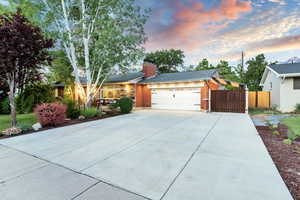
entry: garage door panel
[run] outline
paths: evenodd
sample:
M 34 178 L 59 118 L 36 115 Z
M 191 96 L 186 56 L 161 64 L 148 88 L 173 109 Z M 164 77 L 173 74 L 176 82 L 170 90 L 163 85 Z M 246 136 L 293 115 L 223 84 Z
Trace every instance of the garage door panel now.
M 152 92 L 152 108 L 157 109 L 181 110 L 200 110 L 200 103 L 201 99 L 200 88 L 175 88 L 171 89 L 153 89 Z

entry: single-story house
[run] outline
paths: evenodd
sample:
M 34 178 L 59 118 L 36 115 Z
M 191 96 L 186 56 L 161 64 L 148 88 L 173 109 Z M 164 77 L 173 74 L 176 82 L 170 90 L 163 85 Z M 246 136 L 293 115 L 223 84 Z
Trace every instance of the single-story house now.
M 300 63 L 293 63 L 291 64 L 274 64 L 266 67 L 260 84 L 263 88 L 263 91 L 270 91 L 271 95 L 271 105 L 277 106 L 279 111 L 286 112 L 291 112 L 295 110 L 296 104 L 300 104 Z
M 169 73 L 159 74 L 156 66 L 150 62 L 144 61 L 142 72 L 131 73 L 120 75 L 115 75 L 108 78 L 104 84 L 103 87 L 97 96 L 97 98 L 101 104 L 105 104 L 113 102 L 121 97 L 128 96 L 132 98 L 135 103 L 135 107 L 151 107 L 157 109 L 183 110 L 187 110 L 210 111 L 210 91 L 215 90 L 224 89 L 224 85 L 230 84 L 237 87 L 241 85 L 220 79 L 218 72 L 215 70 L 210 70 L 187 72 Z M 63 96 L 63 89 L 64 85 L 60 83 L 55 84 L 57 96 Z

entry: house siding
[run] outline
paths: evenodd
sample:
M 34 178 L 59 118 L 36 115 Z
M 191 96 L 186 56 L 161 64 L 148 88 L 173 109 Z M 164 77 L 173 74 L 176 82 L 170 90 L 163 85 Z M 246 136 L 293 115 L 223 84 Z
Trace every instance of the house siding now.
M 300 104 L 300 90 L 296 89 L 296 91 L 293 86 L 293 78 L 287 78 L 283 80 L 280 89 L 281 93 L 280 98 L 280 111 L 285 112 L 291 112 L 295 110 L 295 108 L 296 104 Z
M 209 94 L 209 89 L 212 90 L 217 90 L 219 89 L 219 85 L 218 84 L 213 82 L 214 81 L 207 81 L 209 82 L 205 82 L 205 86 L 200 89 L 201 91 L 201 110 L 208 111 L 209 111 L 209 103 L 210 99 Z
M 271 94 L 271 105 L 273 106 L 277 106 L 280 110 L 281 104 L 280 104 L 281 102 L 280 94 L 281 88 L 281 78 L 278 77 L 273 73 L 269 71 L 267 75 L 267 77 L 264 83 L 263 87 L 263 91 L 269 91 Z
M 136 88 L 136 107 L 151 107 L 151 89 L 146 86 L 148 85 L 137 85 Z

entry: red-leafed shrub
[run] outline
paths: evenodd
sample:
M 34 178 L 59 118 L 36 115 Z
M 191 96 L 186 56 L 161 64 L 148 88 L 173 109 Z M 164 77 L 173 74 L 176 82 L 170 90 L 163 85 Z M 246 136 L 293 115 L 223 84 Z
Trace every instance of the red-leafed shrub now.
M 64 122 L 66 118 L 66 111 L 67 107 L 65 105 L 57 103 L 46 103 L 38 105 L 35 109 L 35 112 L 39 121 L 42 126 L 56 126 L 61 124 L 64 123 Z

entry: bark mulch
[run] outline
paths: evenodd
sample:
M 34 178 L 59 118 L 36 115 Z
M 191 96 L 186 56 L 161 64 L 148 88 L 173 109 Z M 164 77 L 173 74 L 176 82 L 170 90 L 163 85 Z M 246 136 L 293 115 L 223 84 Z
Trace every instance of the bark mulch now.
M 118 116 L 124 114 L 117 112 L 106 112 L 108 113 L 102 116 L 103 117 L 98 117 L 87 119 L 81 120 L 77 119 L 73 120 L 64 120 L 66 121 L 62 124 L 58 126 L 52 127 L 44 127 L 37 131 L 31 130 L 27 131 L 23 131 L 23 132 L 17 135 L 8 136 L 4 135 L 1 135 L 1 132 L 0 135 L 0 140 L 3 139 L 20 136 L 22 135 L 33 134 L 38 132 L 47 130 L 57 128 L 73 125 L 87 122 L 104 119 L 107 118 Z
M 288 145 L 283 143 L 283 140 L 287 138 L 287 133 L 288 129 L 285 125 L 280 125 L 277 130 L 280 132 L 280 135 L 273 135 L 272 133 L 273 131 L 269 127 L 261 126 L 256 127 L 268 150 L 283 179 L 289 189 L 295 200 L 300 200 L 300 140 L 295 141 L 293 145 Z

